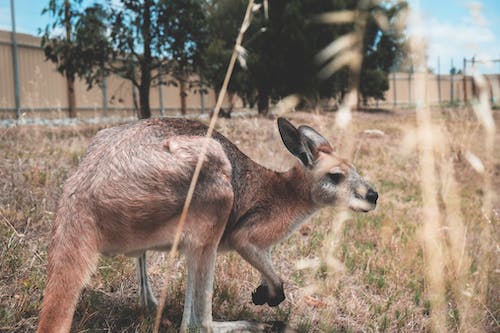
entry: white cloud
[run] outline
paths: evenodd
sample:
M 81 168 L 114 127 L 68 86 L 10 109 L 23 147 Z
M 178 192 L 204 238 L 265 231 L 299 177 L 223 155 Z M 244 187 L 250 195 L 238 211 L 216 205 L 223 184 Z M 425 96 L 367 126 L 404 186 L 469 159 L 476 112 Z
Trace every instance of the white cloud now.
M 496 37 L 492 31 L 486 26 L 480 26 L 472 24 L 452 24 L 445 22 L 441 22 L 433 18 L 426 24 L 429 49 L 428 54 L 430 58 L 440 56 L 445 59 L 449 58 L 464 57 L 469 58 L 473 56 L 483 59 L 489 59 L 498 56 L 499 52 L 494 52 L 496 42 Z
M 471 59 L 473 56 L 475 59 L 486 60 L 497 59 L 500 55 L 500 42 L 489 24 L 477 8 L 472 8 L 469 15 L 458 19 L 454 22 L 444 20 L 429 16 L 425 17 L 418 17 L 418 7 L 410 17 L 410 26 L 408 30 L 409 34 L 414 34 L 425 38 L 427 42 L 427 51 L 429 67 L 436 69 L 437 58 L 440 57 L 441 65 L 441 73 L 445 73 L 449 71 L 451 58 L 454 62 L 454 66 L 460 69 L 463 65 L 463 58 Z M 498 64 L 491 64 L 478 66 L 478 69 L 483 72 L 498 72 Z

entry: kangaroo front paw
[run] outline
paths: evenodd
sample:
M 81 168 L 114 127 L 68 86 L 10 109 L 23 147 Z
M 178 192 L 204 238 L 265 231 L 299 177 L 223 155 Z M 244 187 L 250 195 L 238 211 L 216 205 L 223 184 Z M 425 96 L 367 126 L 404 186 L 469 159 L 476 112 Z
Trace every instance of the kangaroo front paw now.
M 266 303 L 269 299 L 270 295 L 269 294 L 269 290 L 267 285 L 259 285 L 252 293 L 252 300 L 255 305 L 262 305 Z
M 279 304 L 285 300 L 285 296 L 283 286 L 283 282 L 278 289 L 277 287 L 276 294 L 268 298 L 267 304 L 272 307 L 278 306 Z
M 262 305 L 266 303 L 270 306 L 274 307 L 278 305 L 285 300 L 285 296 L 282 283 L 279 288 L 278 286 L 274 295 L 270 295 L 269 287 L 263 284 L 258 287 L 255 290 L 252 294 L 252 300 L 255 305 Z

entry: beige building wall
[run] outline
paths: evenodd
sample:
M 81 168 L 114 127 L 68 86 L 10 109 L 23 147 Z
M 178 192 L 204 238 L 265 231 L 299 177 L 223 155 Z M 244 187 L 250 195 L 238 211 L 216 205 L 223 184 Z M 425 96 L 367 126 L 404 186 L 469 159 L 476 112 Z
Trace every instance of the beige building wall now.
M 29 117 L 38 115 L 43 116 L 45 111 L 51 111 L 52 115 L 66 112 L 68 104 L 66 79 L 56 70 L 55 64 L 45 60 L 45 55 L 40 46 L 40 38 L 23 34 L 17 34 L 20 94 L 22 112 L 29 113 Z M 5 31 L 0 31 L 0 118 L 10 118 L 15 116 L 15 101 L 14 78 L 12 50 L 12 33 Z M 109 116 L 117 112 L 133 114 L 134 110 L 134 92 L 138 103 L 138 91 L 134 91 L 133 84 L 129 81 L 114 75 L 106 78 L 107 108 Z M 104 100 L 103 90 L 96 86 L 88 90 L 85 81 L 77 80 L 75 87 L 77 112 L 79 116 L 94 116 L 103 114 Z M 180 88 L 172 85 L 161 85 L 164 114 L 175 114 L 180 112 Z M 202 103 L 200 95 L 196 89 L 191 89 L 187 94 L 187 107 L 189 112 L 200 112 Z M 151 87 L 150 96 L 150 104 L 154 114 L 160 114 L 160 87 Z M 208 89 L 208 94 L 204 95 L 204 103 L 205 111 L 208 112 L 215 106 L 216 98 L 214 90 Z M 240 107 L 242 102 L 237 98 L 235 106 Z M 228 106 L 227 99 L 223 105 Z
M 9 44 L 0 44 L 0 109 L 11 107 L 14 103 L 14 80 L 12 54 L 12 50 Z
M 476 94 L 472 76 L 466 76 L 464 81 L 464 75 L 438 75 L 429 73 L 425 74 L 427 82 L 427 101 L 432 105 L 436 105 L 453 102 L 459 102 L 470 101 Z M 379 105 L 395 105 L 403 106 L 414 105 L 415 101 L 413 94 L 416 74 L 408 73 L 391 73 L 389 76 L 389 89 L 385 94 L 385 101 L 379 101 Z M 485 75 L 486 79 L 490 84 L 490 87 L 498 86 L 500 81 L 500 75 L 497 74 L 493 75 Z M 499 101 L 499 91 L 493 88 L 490 92 L 493 100 Z M 373 100 L 369 102 L 375 103 Z
M 21 109 L 29 117 L 44 117 L 48 114 L 63 118 L 66 114 L 68 105 L 66 80 L 56 69 L 54 64 L 45 60 L 44 52 L 40 47 L 40 38 L 23 34 L 17 34 Z M 474 93 L 472 78 L 467 76 L 464 83 L 464 75 L 442 75 L 426 74 L 428 103 L 436 105 L 442 103 L 469 101 Z M 15 98 L 11 32 L 0 31 L 0 118 L 15 118 Z M 369 100 L 370 106 L 391 107 L 413 106 L 415 102 L 412 90 L 415 80 L 415 74 L 407 73 L 390 73 L 389 78 L 389 89 L 385 94 L 385 101 Z M 130 115 L 134 114 L 134 89 L 132 83 L 113 74 L 106 81 L 106 102 L 108 115 L 125 113 Z M 103 90 L 97 86 L 87 91 L 86 83 L 79 80 L 75 84 L 77 113 L 79 117 L 103 115 L 104 105 Z M 172 115 L 179 113 L 181 105 L 179 87 L 164 84 L 161 88 L 164 113 Z M 190 89 L 187 96 L 187 107 L 189 112 L 200 112 L 202 103 L 197 89 Z M 158 87 L 151 87 L 150 102 L 153 114 L 157 115 L 160 111 L 160 92 Z M 214 91 L 208 88 L 208 94 L 203 97 L 206 113 L 215 107 L 216 99 Z M 499 87 L 500 75 L 486 75 L 492 87 Z M 494 102 L 500 100 L 498 89 L 491 89 Z M 237 97 L 233 100 L 235 108 L 242 107 L 241 100 Z M 225 98 L 224 108 L 229 106 L 229 98 Z M 135 92 L 138 101 L 138 92 Z

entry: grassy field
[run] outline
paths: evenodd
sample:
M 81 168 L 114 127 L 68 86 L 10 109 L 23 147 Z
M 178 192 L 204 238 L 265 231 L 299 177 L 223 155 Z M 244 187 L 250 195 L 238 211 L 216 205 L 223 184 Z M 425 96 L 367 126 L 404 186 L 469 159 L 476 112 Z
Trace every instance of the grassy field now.
M 213 311 L 215 320 L 251 319 L 275 324 L 275 331 L 320 332 L 424 332 L 430 330 L 430 318 L 435 301 L 430 297 L 423 224 L 423 200 L 420 189 L 419 162 L 413 132 L 416 123 L 414 110 L 391 111 L 355 112 L 349 134 L 335 132 L 334 114 L 293 113 L 288 117 L 296 124 L 308 124 L 323 133 L 340 150 L 350 137 L 354 146 L 353 163 L 380 193 L 379 204 L 374 213 L 341 215 L 334 209 L 323 209 L 289 239 L 275 247 L 273 259 L 285 282 L 286 301 L 276 308 L 252 305 L 251 292 L 259 283 L 259 274 L 233 252 L 218 256 Z M 0 130 L 0 332 L 30 332 L 35 330 L 45 282 L 45 269 L 50 228 L 64 181 L 75 169 L 90 140 L 99 127 L 82 125 L 77 127 L 51 128 L 28 126 Z M 497 196 L 493 201 L 493 211 L 485 212 L 481 209 L 484 197 L 483 175 L 471 167 L 469 151 L 485 162 L 492 175 L 494 191 L 500 187 L 500 155 L 497 147 L 493 156 L 485 156 L 483 142 L 484 131 L 471 112 L 461 109 L 434 109 L 433 121 L 442 137 L 440 143 L 447 148 L 436 152 L 437 202 L 441 215 L 437 233 L 444 250 L 442 262 L 444 283 L 442 294 L 445 304 L 447 330 L 499 332 L 500 328 L 499 224 L 500 204 Z M 137 307 L 137 286 L 134 260 L 121 256 L 100 259 L 97 271 L 81 296 L 73 323 L 73 332 L 151 332 L 155 314 L 141 312 Z M 282 145 L 274 120 L 261 118 L 219 120 L 217 128 L 254 160 L 272 169 L 285 170 L 295 162 Z M 175 333 L 181 321 L 185 282 L 184 258 L 180 257 L 174 267 L 165 267 L 167 253 L 149 253 L 149 270 L 154 290 L 158 295 L 165 275 L 171 277 L 162 330 Z M 447 197 L 450 184 L 456 184 L 453 195 L 458 199 L 458 212 L 465 231 L 460 255 L 463 273 L 458 274 L 451 258 L 457 255 L 452 245 L 453 221 L 446 218 L 452 210 Z M 495 146 L 500 147 L 500 134 L 495 136 Z M 379 129 L 382 133 L 364 132 L 370 129 Z

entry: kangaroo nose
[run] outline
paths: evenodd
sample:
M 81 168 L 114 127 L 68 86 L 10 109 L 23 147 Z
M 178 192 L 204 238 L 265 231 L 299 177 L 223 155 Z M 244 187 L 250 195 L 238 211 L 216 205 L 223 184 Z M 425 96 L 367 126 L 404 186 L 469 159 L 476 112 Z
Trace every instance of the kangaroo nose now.
M 376 204 L 378 197 L 378 193 L 375 191 L 371 189 L 369 189 L 366 194 L 366 200 L 369 202 L 373 204 Z

